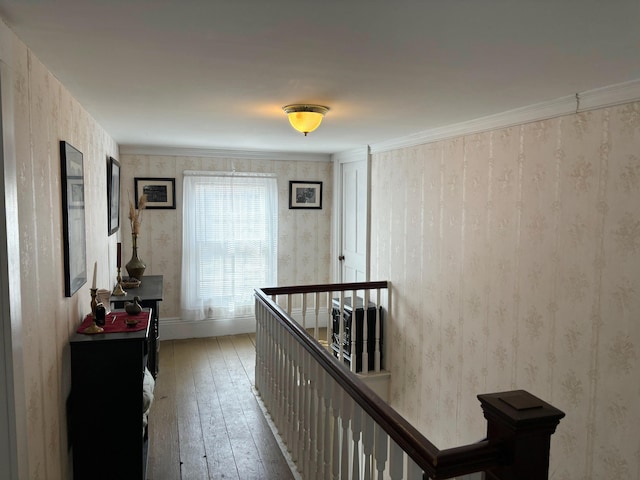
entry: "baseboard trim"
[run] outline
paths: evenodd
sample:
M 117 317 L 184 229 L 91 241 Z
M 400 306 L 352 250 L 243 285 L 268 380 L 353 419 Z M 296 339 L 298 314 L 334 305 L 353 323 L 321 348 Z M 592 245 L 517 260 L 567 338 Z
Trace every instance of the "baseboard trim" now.
M 256 329 L 256 322 L 254 316 L 250 316 L 231 319 L 206 319 L 198 321 L 183 321 L 180 317 L 160 318 L 160 340 L 172 340 L 194 338 L 202 338 L 233 335 L 248 333 L 255 333 Z M 327 327 L 328 313 L 321 313 L 318 322 L 318 327 Z M 300 324 L 302 324 L 302 316 L 300 311 L 292 311 L 292 317 Z M 307 314 L 306 324 L 309 329 L 315 324 L 315 320 L 311 321 L 312 316 Z
M 256 331 L 255 317 L 245 317 L 233 319 L 207 319 L 199 321 L 184 321 L 178 317 L 172 318 L 160 318 L 160 340 L 172 340 L 194 338 L 201 338 L 234 335 L 245 333 L 252 333 Z

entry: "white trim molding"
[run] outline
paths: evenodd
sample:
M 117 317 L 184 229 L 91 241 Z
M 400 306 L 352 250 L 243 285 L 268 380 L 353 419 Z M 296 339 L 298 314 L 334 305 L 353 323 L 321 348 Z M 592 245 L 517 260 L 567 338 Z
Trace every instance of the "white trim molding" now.
M 180 156 L 210 158 L 243 159 L 259 160 L 302 161 L 308 161 L 331 162 L 331 154 L 274 151 L 242 150 L 209 149 L 182 147 L 170 147 L 139 145 L 120 145 L 119 150 L 120 155 L 142 155 L 165 156 Z
M 372 154 L 425 144 L 445 139 L 513 126 L 552 118 L 636 101 L 640 101 L 640 79 L 578 93 L 549 101 L 536 104 L 472 120 L 419 132 L 411 135 L 371 145 Z
M 256 330 L 256 321 L 255 316 L 248 316 L 232 319 L 207 319 L 196 321 L 183 321 L 180 317 L 160 318 L 159 322 L 160 340 L 172 340 L 194 338 L 201 338 L 234 335 L 246 333 L 254 333 Z M 319 314 L 318 323 L 318 327 L 327 327 L 330 316 L 326 308 L 321 308 Z M 302 314 L 301 309 L 294 309 L 291 314 L 292 318 L 302 325 Z M 306 328 L 312 328 L 314 313 L 308 312 L 306 318 Z
M 12 480 L 26 478 L 29 470 L 28 456 L 26 390 L 24 378 L 23 323 L 21 305 L 21 288 L 20 251 L 17 178 L 17 166 L 15 146 L 14 117 L 13 71 L 4 58 L 0 58 L 0 211 L 3 219 L 0 223 L 0 462 L 3 466 L 4 478 Z M 8 30 L 1 28 L 0 37 Z M 4 56 L 6 52 L 0 51 L 0 56 Z M 5 59 L 11 61 L 10 57 Z

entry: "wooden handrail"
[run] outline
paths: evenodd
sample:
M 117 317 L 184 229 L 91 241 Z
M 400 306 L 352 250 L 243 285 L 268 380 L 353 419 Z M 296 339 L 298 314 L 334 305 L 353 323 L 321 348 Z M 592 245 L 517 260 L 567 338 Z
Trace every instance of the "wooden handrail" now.
M 282 326 L 298 340 L 312 356 L 361 407 L 414 461 L 432 479 L 441 479 L 476 472 L 499 464 L 500 451 L 486 442 L 448 449 L 440 450 L 403 417 L 381 399 L 361 380 L 356 376 L 351 374 L 324 349 L 318 343 L 309 333 L 290 318 L 282 308 L 270 300 L 269 296 L 301 292 L 291 287 L 256 290 L 256 298 L 264 306 L 272 312 Z M 366 288 L 384 288 L 388 282 L 365 282 L 336 285 L 322 285 L 323 291 L 356 290 Z M 296 287 L 305 290 L 312 286 Z M 319 291 L 311 289 L 304 293 Z
M 255 293 L 256 301 L 266 308 L 282 327 L 292 335 L 316 361 L 422 470 L 425 478 L 444 479 L 472 473 L 485 471 L 489 478 L 499 480 L 540 480 L 548 478 L 548 467 L 550 438 L 564 413 L 525 391 L 517 391 L 478 395 L 487 422 L 487 439 L 473 444 L 440 450 L 405 419 L 379 397 L 361 380 L 346 369 L 303 328 L 288 315 L 271 297 L 290 294 L 384 289 L 388 288 L 388 281 L 335 284 L 308 285 L 257 289 Z
M 376 281 L 374 282 L 358 282 L 352 283 L 330 284 L 302 285 L 264 288 L 260 289 L 264 293 L 269 296 L 276 295 L 284 295 L 298 293 L 316 293 L 359 290 L 368 289 L 384 289 L 388 288 L 388 281 Z

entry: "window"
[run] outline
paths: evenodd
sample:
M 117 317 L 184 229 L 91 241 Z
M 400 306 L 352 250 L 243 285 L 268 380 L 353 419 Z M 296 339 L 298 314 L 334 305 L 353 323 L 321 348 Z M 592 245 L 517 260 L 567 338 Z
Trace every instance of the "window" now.
M 181 299 L 183 320 L 197 320 L 205 318 L 225 319 L 253 315 L 254 297 L 254 288 L 275 286 L 277 282 L 277 183 L 274 177 L 269 176 L 233 174 L 219 175 L 190 174 L 185 172 L 183 188 L 183 234 L 182 289 Z

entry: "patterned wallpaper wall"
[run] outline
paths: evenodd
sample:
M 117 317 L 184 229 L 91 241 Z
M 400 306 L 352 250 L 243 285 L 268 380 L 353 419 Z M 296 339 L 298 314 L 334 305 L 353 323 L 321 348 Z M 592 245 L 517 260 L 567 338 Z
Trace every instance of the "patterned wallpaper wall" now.
M 635 479 L 640 478 L 640 278 L 640 104 L 634 103 L 374 155 L 372 167 L 372 279 L 389 279 L 394 285 L 393 324 L 388 347 L 392 377 L 392 403 L 442 449 L 483 439 L 486 426 L 476 394 L 524 388 L 567 413 L 552 439 L 551 478 L 560 480 Z
M 332 185 L 332 166 L 331 162 L 309 161 L 282 161 L 278 160 L 146 155 L 121 155 L 121 172 L 122 206 L 121 217 L 123 249 L 123 265 L 131 256 L 131 230 L 128 218 L 128 198 L 134 199 L 134 177 L 170 177 L 176 179 L 177 208 L 173 210 L 148 210 L 143 213 L 142 233 L 139 237 L 139 255 L 147 264 L 146 274 L 164 275 L 164 299 L 161 306 L 161 318 L 176 318 L 180 316 L 180 298 L 182 219 L 181 209 L 183 172 L 187 170 L 204 171 L 226 171 L 276 173 L 279 193 L 278 205 L 278 285 L 328 283 L 330 279 L 331 214 L 333 190 Z M 290 180 L 310 180 L 323 182 L 323 208 L 319 210 L 289 210 L 288 188 Z
M 90 280 L 71 298 L 64 297 L 64 283 L 59 140 L 66 140 L 83 153 L 85 188 L 87 267 L 91 276 L 94 262 L 98 261 L 98 286 L 107 286 L 115 276 L 115 260 L 116 236 L 109 237 L 107 231 L 106 174 L 107 156 L 117 157 L 118 146 L 47 69 L 30 52 L 0 20 L 0 60 L 6 63 L 11 72 L 13 83 L 14 119 L 21 271 L 22 323 L 13 329 L 21 343 L 17 347 L 23 354 L 25 403 L 16 407 L 21 411 L 25 408 L 27 469 L 24 479 L 56 479 L 71 478 L 71 460 L 67 432 L 67 400 L 70 390 L 70 371 L 69 338 L 90 310 Z

